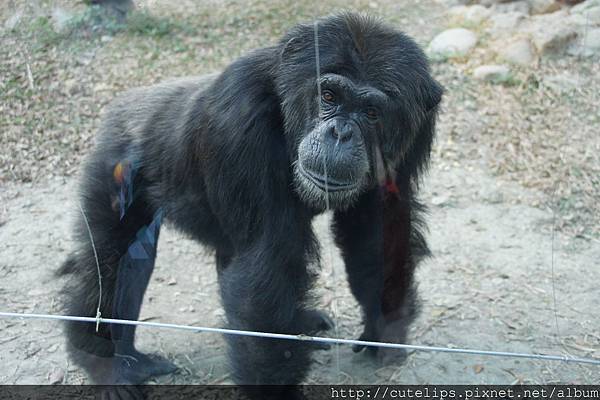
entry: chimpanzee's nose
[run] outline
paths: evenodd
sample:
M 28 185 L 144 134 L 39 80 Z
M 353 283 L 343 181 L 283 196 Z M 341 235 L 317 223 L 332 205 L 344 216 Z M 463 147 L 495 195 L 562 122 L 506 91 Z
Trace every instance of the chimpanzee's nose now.
M 337 120 L 331 129 L 331 133 L 334 138 L 342 142 L 345 142 L 351 139 L 354 129 L 354 124 L 347 121 L 341 121 Z

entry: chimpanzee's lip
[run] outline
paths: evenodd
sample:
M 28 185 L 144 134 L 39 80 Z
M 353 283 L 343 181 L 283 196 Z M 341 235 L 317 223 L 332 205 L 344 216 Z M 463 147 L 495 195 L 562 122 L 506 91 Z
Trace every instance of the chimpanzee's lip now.
M 326 181 L 324 176 L 319 175 L 308 169 L 305 169 L 300 161 L 298 164 L 298 169 L 301 175 L 303 176 L 320 189 L 324 191 L 330 192 L 347 191 L 355 189 L 359 186 L 356 182 L 343 182 L 332 178 L 328 176 Z

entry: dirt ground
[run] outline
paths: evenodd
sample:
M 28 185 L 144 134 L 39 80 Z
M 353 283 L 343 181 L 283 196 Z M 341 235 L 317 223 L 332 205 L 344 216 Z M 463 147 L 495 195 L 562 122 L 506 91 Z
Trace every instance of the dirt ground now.
M 561 178 L 561 191 L 547 190 L 553 184 L 531 184 L 535 179 L 562 173 L 543 159 L 505 173 L 494 160 L 507 158 L 508 151 L 495 142 L 498 131 L 512 132 L 482 111 L 494 103 L 493 92 L 512 108 L 522 103 L 511 101 L 531 94 L 531 88 L 476 86 L 465 77 L 463 66 L 450 63 L 433 67 L 447 92 L 431 170 L 424 182 L 422 198 L 430 209 L 428 237 L 434 256 L 421 265 L 417 276 L 424 310 L 411 329 L 410 343 L 425 345 L 599 358 L 600 352 L 600 264 L 600 243 L 598 231 L 597 187 L 578 192 L 578 180 Z M 71 248 L 70 224 L 77 211 L 76 187 L 79 156 L 88 148 L 103 105 L 120 89 L 190 72 L 190 64 L 156 61 L 157 75 L 146 77 L 125 57 L 122 64 L 109 45 L 92 56 L 93 61 L 80 60 L 58 68 L 35 83 L 54 94 L 52 107 L 46 105 L 52 97 L 43 97 L 18 110 L 9 103 L 2 110 L 17 113 L 0 121 L 7 139 L 20 118 L 29 112 L 31 126 L 52 122 L 52 129 L 30 135 L 15 130 L 26 143 L 8 147 L 16 152 L 2 155 L 4 176 L 0 181 L 0 311 L 36 313 L 59 313 L 58 291 L 63 283 L 52 276 Z M 354 354 L 348 346 L 317 352 L 307 383 L 488 383 L 575 383 L 600 384 L 600 366 L 506 358 L 413 351 L 403 366 L 381 366 L 363 354 Z M 223 313 L 219 303 L 212 254 L 166 226 L 161 235 L 157 265 L 142 311 L 143 320 L 203 326 L 222 326 Z M 0 318 L 0 384 L 88 384 L 86 376 L 66 359 L 61 323 Z M 230 384 L 222 336 L 214 334 L 191 334 L 178 331 L 139 328 L 138 341 L 142 350 L 159 352 L 179 365 L 178 372 L 155 381 L 169 384 Z M 314 222 L 322 244 L 322 274 L 315 290 L 322 308 L 334 312 L 338 336 L 356 339 L 361 332 L 359 310 L 346 285 L 342 262 L 328 235 L 328 219 L 326 215 Z M 583 108 L 573 104 L 565 113 L 552 102 L 554 113 L 531 100 L 539 109 L 519 108 L 535 124 L 543 117 L 549 131 L 560 132 L 570 117 L 578 121 L 560 161 L 563 166 L 578 158 L 579 151 L 598 148 L 599 138 L 587 134 L 595 129 L 576 115 Z M 410 18 L 398 17 L 407 31 L 425 44 L 440 27 L 439 19 Z M 79 80 L 67 88 L 68 95 L 45 81 L 67 70 Z M 573 65 L 559 61 L 534 72 L 540 76 L 550 70 L 589 71 L 589 62 Z M 82 137 L 81 142 L 54 143 L 61 134 Z M 431 2 L 411 2 L 427 8 L 436 16 L 441 11 Z M 222 63 L 209 61 L 200 72 L 220 67 Z M 591 74 L 586 87 L 600 88 Z M 27 88 L 27 77 L 19 77 L 17 84 Z M 535 155 L 535 132 L 528 132 Z M 27 170 L 11 169 L 22 160 Z M 568 197 L 570 202 L 563 207 L 552 207 Z M 145 46 L 137 36 L 129 40 L 136 45 Z M 516 119 L 512 128 L 524 138 Z M 21 94 L 10 89 L 15 104 Z M 129 69 L 142 75 L 119 75 Z M 599 164 L 591 164 L 590 171 L 598 171 Z M 390 6 L 400 16 L 401 6 Z M 74 103 L 83 104 L 85 109 L 72 108 Z M 128 41 L 117 36 L 111 43 Z M 61 115 L 61 123 L 52 120 L 56 114 Z M 553 138 L 545 138 L 551 151 Z M 28 155 L 41 153 L 39 160 Z M 74 155 L 65 159 L 61 152 Z M 249 39 L 248 47 L 258 44 Z

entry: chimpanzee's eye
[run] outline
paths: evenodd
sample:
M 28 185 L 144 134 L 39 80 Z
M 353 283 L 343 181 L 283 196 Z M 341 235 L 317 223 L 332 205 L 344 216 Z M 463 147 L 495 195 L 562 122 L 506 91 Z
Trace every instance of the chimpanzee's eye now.
M 333 103 L 335 99 L 334 93 L 329 90 L 324 90 L 321 95 L 321 97 L 325 102 L 329 103 Z
M 367 116 L 371 119 L 377 119 L 378 117 L 378 111 L 374 108 L 371 107 L 366 110 L 366 112 Z

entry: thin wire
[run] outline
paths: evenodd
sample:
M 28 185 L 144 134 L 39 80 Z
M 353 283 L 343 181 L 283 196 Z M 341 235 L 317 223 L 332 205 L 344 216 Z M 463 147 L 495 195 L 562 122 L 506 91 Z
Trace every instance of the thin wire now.
M 87 216 L 80 204 L 78 204 L 79 208 L 81 212 L 89 235 L 96 263 L 97 269 L 99 289 L 98 303 L 96 315 L 96 334 L 99 330 L 99 326 L 101 318 L 101 311 L 100 311 L 102 300 L 102 278 L 100 266 L 99 261 L 92 232 L 89 224 Z
M 556 186 L 552 196 L 552 218 L 551 241 L 551 263 L 552 285 L 553 304 L 555 321 L 556 337 L 558 342 L 561 344 L 560 339 L 561 336 L 559 326 L 557 300 L 557 294 L 555 282 L 555 242 L 556 220 L 556 201 L 558 188 Z M 585 55 L 584 53 L 588 30 L 589 22 L 589 9 L 586 13 L 586 20 L 583 38 L 581 45 L 581 54 Z M 578 76 L 578 87 L 581 87 L 581 73 Z M 569 141 L 569 135 L 567 134 L 567 141 Z
M 551 266 L 552 284 L 553 304 L 555 321 L 556 337 L 560 343 L 560 334 L 558 317 L 557 302 L 557 298 L 555 280 L 555 229 L 556 211 L 554 206 L 552 209 L 552 218 L 551 241 Z M 556 189 L 554 195 L 556 195 Z
M 320 100 L 322 95 L 321 91 L 320 80 L 320 54 L 319 50 L 318 29 L 318 19 L 314 23 L 314 33 L 315 51 L 316 73 L 317 77 L 317 81 L 318 103 Z M 319 117 L 319 119 L 322 119 L 322 112 L 321 108 L 317 102 Z
M 559 361 L 571 363 L 596 365 L 600 366 L 600 359 L 573 357 L 543 354 L 536 354 L 457 348 L 450 348 L 431 346 L 403 344 L 323 337 L 274 333 L 195 326 L 155 322 L 103 318 L 100 323 L 142 326 L 157 328 L 166 328 L 198 332 L 217 333 L 231 335 L 302 341 L 310 341 L 320 343 L 356 345 L 384 348 L 403 349 L 422 351 L 450 353 L 517 358 L 551 361 Z M 68 316 L 61 315 L 0 312 L 0 317 L 56 320 L 95 323 L 97 318 L 90 317 Z
M 314 23 L 315 60 L 316 66 L 316 80 L 318 96 L 317 101 L 317 105 L 319 116 L 319 121 L 323 120 L 322 109 L 319 103 L 322 95 L 320 80 L 320 57 L 318 33 L 318 18 Z M 323 151 L 323 162 L 324 172 L 326 209 L 329 213 L 330 209 L 328 183 L 328 175 L 326 157 L 326 153 Z M 334 322 L 334 335 L 339 338 L 338 329 L 338 324 L 337 301 L 335 293 L 335 284 L 334 287 L 334 295 L 331 302 Z M 336 276 L 335 272 L 334 259 L 331 246 L 328 246 L 329 263 L 331 267 L 331 273 L 332 281 L 336 283 Z M 338 373 L 340 373 L 340 358 L 339 347 L 336 347 L 336 362 Z M 322 135 L 326 135 L 325 129 Z

